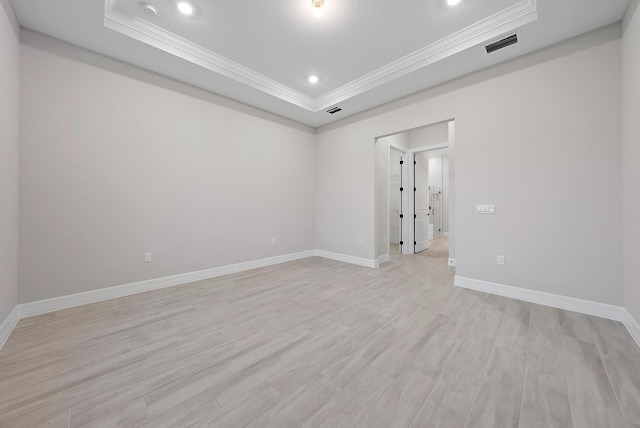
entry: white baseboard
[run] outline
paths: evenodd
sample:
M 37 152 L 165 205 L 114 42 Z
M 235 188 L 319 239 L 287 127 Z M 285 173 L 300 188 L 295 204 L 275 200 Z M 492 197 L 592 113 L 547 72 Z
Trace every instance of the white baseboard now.
M 6 319 L 0 325 L 0 351 L 4 345 L 21 318 L 19 312 L 19 307 L 15 306 Z
M 623 323 L 635 341 L 640 348 L 640 325 L 626 309 L 624 309 L 624 316 Z
M 230 265 L 142 281 L 110 287 L 64 296 L 32 302 L 17 305 L 8 317 L 0 326 L 0 350 L 20 319 L 79 306 L 164 288 L 186 284 L 193 282 L 278 264 L 314 256 L 318 256 L 353 264 L 373 268 L 378 267 L 378 261 L 319 250 L 310 250 L 301 252 L 266 258 Z
M 185 284 L 197 281 L 301 259 L 313 256 L 317 256 L 375 269 L 385 256 L 377 260 L 372 260 L 319 250 L 310 250 L 301 252 L 246 262 L 204 270 L 154 279 L 44 300 L 17 305 L 0 326 L 0 351 L 20 319 L 59 310 L 168 287 Z M 574 298 L 463 277 L 455 276 L 454 285 L 460 287 L 572 311 L 622 322 L 640 347 L 640 325 L 627 310 L 622 307 Z
M 315 255 L 320 257 L 352 264 L 372 268 L 378 268 L 379 266 L 378 260 L 374 260 L 357 257 L 343 254 L 330 252 L 322 250 L 315 250 Z
M 390 254 L 385 254 L 377 258 L 378 267 L 381 263 L 389 262 L 390 260 Z
M 301 252 L 266 258 L 203 270 L 153 279 L 95 290 L 22 304 L 19 305 L 20 318 L 24 318 L 55 311 L 140 293 L 189 283 L 202 280 L 292 261 L 313 256 L 315 251 L 311 250 Z
M 622 307 L 596 302 L 559 295 L 500 284 L 475 279 L 456 276 L 454 280 L 454 285 L 460 287 L 502 296 L 524 301 L 567 310 L 617 321 L 623 321 L 624 308 Z

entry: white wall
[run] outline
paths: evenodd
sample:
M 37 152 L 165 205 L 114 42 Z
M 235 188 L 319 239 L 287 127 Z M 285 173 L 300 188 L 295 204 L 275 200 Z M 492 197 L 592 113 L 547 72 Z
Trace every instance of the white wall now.
M 410 130 L 408 133 L 409 141 L 409 148 L 416 148 L 433 145 L 447 143 L 449 139 L 448 132 L 448 122 L 439 122 L 441 123 L 436 123 Z
M 456 184 L 455 195 L 456 275 L 611 304 L 622 305 L 621 224 L 607 220 L 621 215 L 620 173 L 621 151 L 620 26 L 610 26 L 547 49 L 447 83 L 438 87 L 318 130 L 317 143 L 317 248 L 360 257 L 374 258 L 374 243 L 366 240 L 364 246 L 357 246 L 356 237 L 374 238 L 374 141 L 376 136 L 452 119 L 456 120 L 455 152 Z M 496 203 L 498 214 L 490 216 L 474 215 L 475 203 Z M 600 203 L 613 208 L 610 216 L 603 216 L 594 206 L 594 195 L 599 195 Z M 496 266 L 496 254 L 506 255 L 506 266 Z
M 375 173 L 376 177 L 375 190 L 375 196 L 376 212 L 375 222 L 376 238 L 375 242 L 376 248 L 376 258 L 386 255 L 389 249 L 387 240 L 389 216 L 387 212 L 389 192 L 388 185 L 388 167 L 390 158 L 389 145 L 388 139 L 380 138 L 375 143 Z
M 442 155 L 443 169 L 443 205 L 442 209 L 443 211 L 442 216 L 443 232 L 447 234 L 450 232 L 449 227 L 450 220 L 449 217 L 449 209 L 450 197 L 449 193 L 450 189 L 449 177 L 450 173 L 449 164 L 449 155 Z
M 636 321 L 640 322 L 640 263 L 640 222 L 638 218 L 640 211 L 640 124 L 638 120 L 640 116 L 640 11 L 639 0 L 634 0 L 625 18 L 623 27 L 622 52 L 622 103 L 623 115 L 622 119 L 623 129 L 622 135 L 623 207 L 623 228 L 624 280 L 625 306 Z
M 20 193 L 20 303 L 262 258 L 313 249 L 315 221 L 315 154 L 313 130 L 154 74 L 102 57 L 26 30 L 22 34 Z M 143 263 L 143 253 L 152 251 L 154 262 Z M 271 245 L 271 237 L 277 237 L 277 245 Z
M 622 42 L 619 25 L 605 28 L 542 51 L 451 82 L 318 130 L 317 137 L 307 128 L 193 88 L 26 31 L 23 35 L 20 178 L 20 298 L 23 302 L 308 249 L 315 248 L 371 259 L 375 258 L 375 137 L 455 118 L 457 122 L 456 167 L 458 171 L 457 205 L 458 275 L 619 305 L 623 302 L 636 319 L 640 319 L 638 225 L 640 170 L 639 127 L 634 123 L 640 112 L 639 11 L 635 0 L 625 20 Z M 17 175 L 19 80 L 17 28 L 14 17 L 3 12 L 9 1 L 0 1 L 0 162 L 0 322 L 16 303 Z M 622 258 L 622 228 L 594 210 L 594 194 L 614 209 L 610 216 L 620 215 L 624 225 L 624 288 Z M 474 216 L 474 203 L 496 202 L 497 216 Z M 494 265 L 497 252 L 507 256 L 505 267 Z M 141 263 L 144 251 L 154 252 L 153 263 Z M 271 236 L 277 236 L 279 245 L 271 246 Z
M 8 0 L 0 0 L 0 325 L 17 304 L 18 264 L 18 183 L 19 99 L 19 35 L 16 20 Z
M 431 205 L 438 210 L 437 215 L 432 212 L 431 214 L 430 223 L 433 224 L 433 236 L 436 237 L 443 235 L 445 231 L 444 227 L 445 207 L 444 181 L 443 178 L 444 166 L 443 155 L 438 149 L 439 154 L 435 154 L 427 152 L 429 164 L 428 172 L 429 174 L 429 179 L 428 183 L 431 188 L 431 193 L 435 192 L 434 187 L 437 187 L 440 192 L 440 198 L 436 208 L 435 201 L 431 200 Z M 429 196 L 431 199 L 431 194 Z

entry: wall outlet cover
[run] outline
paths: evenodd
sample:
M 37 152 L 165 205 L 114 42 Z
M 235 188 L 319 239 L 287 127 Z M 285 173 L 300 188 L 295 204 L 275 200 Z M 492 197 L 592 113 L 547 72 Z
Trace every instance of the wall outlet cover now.
M 475 210 L 476 214 L 494 214 L 496 213 L 496 209 L 495 204 L 476 204 Z

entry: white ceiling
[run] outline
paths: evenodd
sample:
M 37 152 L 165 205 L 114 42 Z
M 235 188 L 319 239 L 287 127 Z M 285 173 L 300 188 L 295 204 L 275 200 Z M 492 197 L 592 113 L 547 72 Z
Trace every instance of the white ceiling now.
M 140 0 L 11 0 L 19 21 L 23 26 L 303 123 L 315 127 L 320 126 L 466 74 L 620 20 L 630 0 L 464 0 L 456 7 L 448 7 L 445 0 L 326 0 L 319 14 L 311 5 L 311 0 L 189 0 L 196 10 L 192 16 L 184 16 L 177 11 L 178 0 L 145 0 L 159 12 L 155 18 L 143 12 Z M 487 55 L 484 45 L 518 32 L 520 43 Z M 325 110 L 337 105 L 344 110 L 331 116 Z M 310 74 L 319 75 L 319 82 L 313 86 L 307 79 Z

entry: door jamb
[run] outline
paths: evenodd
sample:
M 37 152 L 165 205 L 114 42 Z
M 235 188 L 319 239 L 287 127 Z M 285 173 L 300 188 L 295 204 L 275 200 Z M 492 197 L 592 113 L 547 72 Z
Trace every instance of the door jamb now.
M 448 142 L 447 143 L 443 143 L 409 149 L 409 153 L 414 157 L 416 153 L 421 153 L 449 148 L 450 152 L 454 150 L 453 145 Z M 409 242 L 411 243 L 410 252 L 403 252 L 403 254 L 414 254 L 415 252 L 415 230 L 415 218 L 409 216 L 413 222 L 414 227 L 410 227 L 409 230 L 411 235 Z M 450 218 L 452 213 L 451 206 L 455 201 L 453 193 L 450 185 L 449 202 L 449 208 Z M 412 188 L 416 186 L 416 177 L 412 170 L 411 177 Z M 410 198 L 410 212 L 415 212 L 415 208 L 413 198 Z M 451 186 L 451 177 L 449 177 L 449 183 Z M 450 234 L 450 239 L 456 238 Z M 451 226 L 451 218 L 449 223 Z M 451 249 L 450 251 L 450 257 L 451 255 Z
M 388 142 L 387 157 L 387 204 L 386 212 L 390 213 L 390 203 L 391 195 L 388 189 L 390 188 L 390 178 L 389 174 L 391 163 L 391 149 L 401 153 L 401 159 L 411 151 L 407 148 L 401 145 L 390 141 Z M 386 232 L 387 240 L 387 254 L 390 255 L 390 219 L 387 218 Z M 405 219 L 401 219 L 401 232 L 400 240 L 404 242 L 405 223 Z M 404 208 L 403 194 L 401 194 L 401 204 Z M 406 177 L 402 176 L 402 182 L 408 182 Z M 402 254 L 404 254 L 405 245 L 402 245 Z

